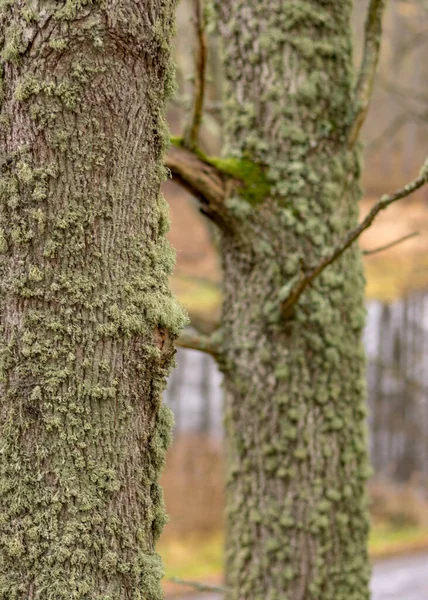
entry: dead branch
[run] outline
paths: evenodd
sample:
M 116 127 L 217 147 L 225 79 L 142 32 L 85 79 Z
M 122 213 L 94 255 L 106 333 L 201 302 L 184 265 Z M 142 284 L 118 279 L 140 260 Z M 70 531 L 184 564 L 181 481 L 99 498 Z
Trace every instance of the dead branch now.
M 206 77 L 207 53 L 207 42 L 205 28 L 204 0 L 193 0 L 194 6 L 195 24 L 197 43 L 197 48 L 195 52 L 194 96 L 193 105 L 189 124 L 184 128 L 184 147 L 194 150 L 198 145 L 199 132 L 202 120 L 205 93 Z
M 363 57 L 360 69 L 355 92 L 356 107 L 349 133 L 348 140 L 349 145 L 353 147 L 357 141 L 362 126 L 367 115 L 372 95 L 377 67 L 379 59 L 380 50 L 382 35 L 382 21 L 386 4 L 386 0 L 370 0 L 365 27 L 365 35 Z
M 428 94 L 421 89 L 417 89 L 411 86 L 407 86 L 400 83 L 394 82 L 390 80 L 383 77 L 379 79 L 379 81 L 383 88 L 388 92 L 398 97 L 403 100 L 408 101 L 414 101 L 419 102 L 423 105 L 426 105 L 428 97 Z
M 413 52 L 417 50 L 422 46 L 426 45 L 428 41 L 428 30 L 424 29 L 420 31 L 413 31 L 410 40 L 406 40 L 402 45 L 401 48 L 399 47 L 397 52 L 398 58 L 396 67 L 399 67 L 409 53 Z
M 363 255 L 370 256 L 376 254 L 394 247 L 402 243 L 419 235 L 420 233 L 417 231 L 412 233 L 408 234 L 389 243 L 381 246 L 374 249 L 369 250 L 367 249 L 362 251 Z
M 383 144 L 386 140 L 390 140 L 394 139 L 394 136 L 412 119 L 404 112 L 393 120 L 380 135 L 370 141 L 366 145 L 366 151 L 371 154 L 377 151 Z
M 290 318 L 293 312 L 295 306 L 303 293 L 311 284 L 324 270 L 327 267 L 333 263 L 358 239 L 363 232 L 369 228 L 379 213 L 397 201 L 407 197 L 425 185 L 428 181 L 428 159 L 421 170 L 420 174 L 415 180 L 393 193 L 388 195 L 384 195 L 372 208 L 366 217 L 354 229 L 350 230 L 345 237 L 330 254 L 321 260 L 317 265 L 302 272 L 281 304 L 283 317 Z

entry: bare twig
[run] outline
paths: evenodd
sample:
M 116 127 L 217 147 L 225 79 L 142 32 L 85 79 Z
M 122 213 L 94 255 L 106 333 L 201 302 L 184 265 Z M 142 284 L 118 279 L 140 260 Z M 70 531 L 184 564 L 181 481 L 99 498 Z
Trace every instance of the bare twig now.
M 195 149 L 198 144 L 198 140 L 199 132 L 202 120 L 206 80 L 207 50 L 207 44 L 205 28 L 204 0 L 193 0 L 194 6 L 196 36 L 197 38 L 197 48 L 195 52 L 194 98 L 191 116 L 189 124 L 185 127 L 184 134 L 184 146 L 190 149 Z
M 397 239 L 389 243 L 376 248 L 371 250 L 363 250 L 363 255 L 368 256 L 376 254 L 394 247 L 406 241 L 415 237 L 419 236 L 420 232 L 416 231 L 415 232 L 408 234 Z
M 373 90 L 375 76 L 379 59 L 382 34 L 382 22 L 384 11 L 386 4 L 386 0 L 370 0 L 370 3 L 366 20 L 365 29 L 365 39 L 364 44 L 363 57 L 356 88 L 356 107 L 349 133 L 348 140 L 350 147 L 354 146 L 358 139 L 359 133 L 364 122 L 368 111 Z
M 218 340 L 212 335 L 208 336 L 192 332 L 188 330 L 184 330 L 180 335 L 176 341 L 176 345 L 182 348 L 195 350 L 209 354 L 216 358 L 221 354 L 221 348 Z
M 328 266 L 335 262 L 360 236 L 363 232 L 369 228 L 379 213 L 397 201 L 405 198 L 425 185 L 428 181 L 428 159 L 421 170 L 420 174 L 416 179 L 397 191 L 391 194 L 383 196 L 372 208 L 368 214 L 361 223 L 351 230 L 329 255 L 324 258 L 315 266 L 306 270 L 298 277 L 285 298 L 281 303 L 283 317 L 288 318 L 292 315 L 294 307 L 303 293 L 311 284 L 324 270 Z
M 391 140 L 410 119 L 408 114 L 403 113 L 393 120 L 380 135 L 366 144 L 366 151 L 371 154 L 377 151 L 381 147 L 385 140 Z
M 424 93 L 422 89 L 416 89 L 410 86 L 404 86 L 395 82 L 380 78 L 380 83 L 385 90 L 394 95 L 396 100 L 400 103 L 406 116 L 408 121 L 417 121 L 423 126 L 427 126 L 428 111 L 427 113 L 426 107 L 428 100 L 428 94 Z
M 421 103 L 424 105 L 426 105 L 428 98 L 428 94 L 421 89 L 416 89 L 412 86 L 408 86 L 389 80 L 385 78 L 380 78 L 379 81 L 383 88 L 390 93 L 392 93 L 401 98 L 405 100 L 413 100 Z
M 421 31 L 413 32 L 411 36 L 410 40 L 406 40 L 406 42 L 402 44 L 402 46 L 397 49 L 398 58 L 396 68 L 400 65 L 409 53 L 419 49 L 422 46 L 427 44 L 428 40 L 428 32 L 425 28 Z
M 202 592 L 210 592 L 225 593 L 229 591 L 228 588 L 220 586 L 215 586 L 208 584 L 202 583 L 195 581 L 191 581 L 185 580 L 175 577 L 174 577 L 169 580 L 175 583 L 188 586 Z

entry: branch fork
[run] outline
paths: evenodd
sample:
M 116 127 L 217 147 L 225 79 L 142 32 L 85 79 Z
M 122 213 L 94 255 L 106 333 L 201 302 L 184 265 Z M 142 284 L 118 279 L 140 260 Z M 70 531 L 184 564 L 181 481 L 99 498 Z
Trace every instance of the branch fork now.
M 293 315 L 294 308 L 303 293 L 322 272 L 330 265 L 340 258 L 340 256 L 358 240 L 362 233 L 370 227 L 379 213 L 384 210 L 392 204 L 407 197 L 428 183 L 428 158 L 420 172 L 419 176 L 414 180 L 398 190 L 388 195 L 384 195 L 372 208 L 366 217 L 354 228 L 349 231 L 341 242 L 324 258 L 316 265 L 303 271 L 292 286 L 287 296 L 281 303 L 281 310 L 284 318 L 288 319 Z

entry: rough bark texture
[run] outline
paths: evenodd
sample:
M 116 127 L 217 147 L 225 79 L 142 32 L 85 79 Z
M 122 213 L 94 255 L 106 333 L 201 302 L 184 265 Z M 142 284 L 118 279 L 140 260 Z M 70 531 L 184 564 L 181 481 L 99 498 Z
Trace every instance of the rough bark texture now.
M 8 599 L 71 600 L 161 599 L 161 563 L 153 548 L 166 519 L 158 480 L 170 434 L 171 416 L 161 404 L 161 394 L 173 356 L 172 341 L 185 318 L 168 289 L 168 277 L 175 259 L 165 239 L 168 220 L 165 203 L 158 190 L 164 175 L 162 164 L 165 143 L 164 104 L 171 82 L 168 42 L 171 34 L 175 0 L 109 1 L 68 0 L 61 2 L 14 0 L 1 3 L 2 76 L 0 214 L 1 327 L 0 472 L 0 598 Z
M 357 221 L 360 170 L 358 155 L 346 146 L 352 107 L 353 76 L 350 19 L 352 0 L 252 0 L 215 0 L 218 27 L 223 39 L 226 86 L 226 154 L 234 159 L 252 161 L 263 168 L 270 182 L 270 192 L 263 201 L 252 203 L 237 194 L 226 203 L 240 225 L 241 235 L 223 233 L 222 248 L 225 279 L 225 298 L 223 316 L 227 443 L 230 463 L 227 482 L 227 544 L 226 565 L 229 600 L 367 600 L 369 573 L 366 545 L 368 527 L 365 504 L 365 483 L 368 473 L 365 425 L 364 356 L 360 340 L 365 315 L 363 299 L 364 284 L 359 249 L 351 249 L 323 273 L 302 296 L 290 319 L 281 315 L 280 307 L 302 270 L 302 264 L 317 264 Z

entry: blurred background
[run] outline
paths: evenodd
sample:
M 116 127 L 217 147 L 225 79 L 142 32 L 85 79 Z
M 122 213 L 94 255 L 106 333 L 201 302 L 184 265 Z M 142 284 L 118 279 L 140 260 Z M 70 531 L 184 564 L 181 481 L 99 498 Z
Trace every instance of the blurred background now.
M 373 527 L 369 551 L 376 557 L 428 548 L 428 192 L 427 188 L 388 209 L 361 239 L 362 248 L 369 251 L 412 233 L 418 234 L 390 249 L 365 256 L 367 284 L 367 322 L 364 339 L 368 356 L 367 377 L 369 404 L 369 441 L 374 474 L 369 486 L 371 515 Z M 165 400 L 176 415 L 175 443 L 169 452 L 163 482 L 170 520 L 161 539 L 160 550 L 166 564 L 167 576 L 216 581 L 221 577 L 222 562 L 223 508 L 222 379 L 211 356 L 188 350 L 179 350 L 177 358 L 178 366 L 170 378 Z M 361 203 L 362 217 L 382 194 L 394 190 L 416 176 L 427 155 L 428 113 L 428 4 L 422 0 L 406 1 L 390 0 L 386 19 L 381 61 L 371 111 L 364 130 L 364 197 Z M 188 310 L 193 321 L 208 331 L 215 326 L 221 304 L 221 271 L 216 250 L 215 233 L 201 215 L 191 197 L 172 182 L 166 182 L 164 192 L 170 206 L 172 226 L 169 237 L 177 253 L 177 266 L 171 283 L 174 290 Z M 177 68 L 178 92 L 168 111 L 172 135 L 180 135 L 186 122 L 186 110 L 191 105 L 194 50 L 193 0 L 181 0 L 178 7 L 175 52 Z M 221 97 L 222 77 L 218 41 L 212 31 L 209 35 L 209 57 L 206 107 L 201 136 L 201 148 L 208 154 L 220 154 L 222 144 Z M 356 0 L 354 19 L 356 63 L 360 60 L 363 26 L 368 2 Z M 173 592 L 175 588 L 167 585 L 167 591 Z

